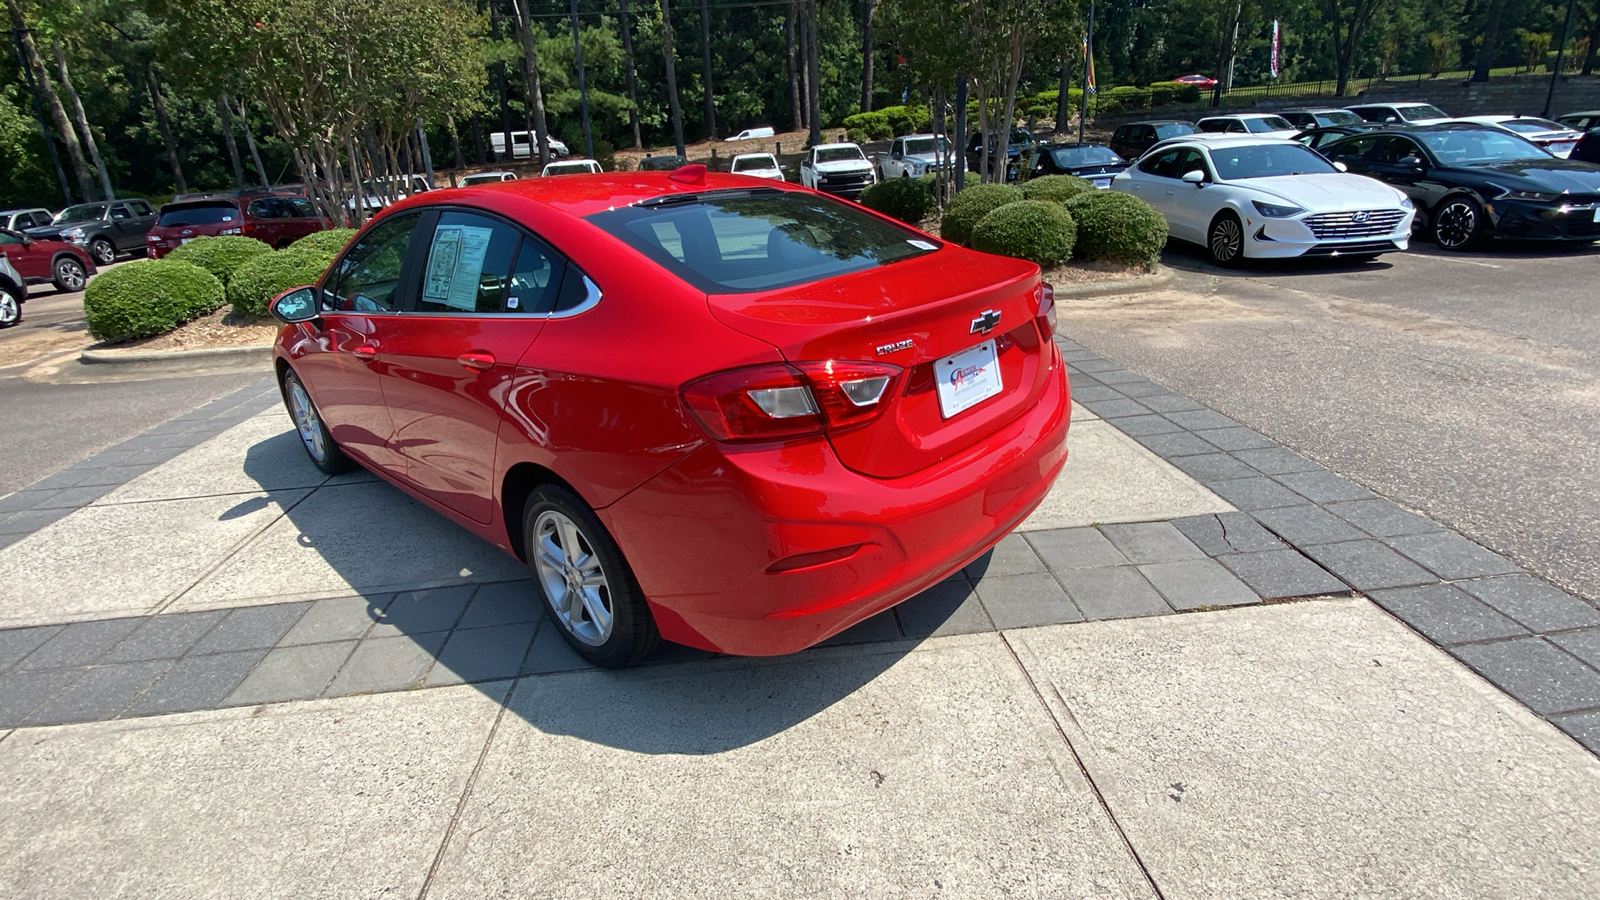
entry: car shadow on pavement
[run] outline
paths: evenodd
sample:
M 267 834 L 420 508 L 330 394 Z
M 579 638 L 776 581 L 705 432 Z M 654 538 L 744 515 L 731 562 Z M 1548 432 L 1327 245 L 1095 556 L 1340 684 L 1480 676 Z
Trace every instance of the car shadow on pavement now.
M 1175 240 L 1169 240 L 1160 258 L 1164 265 L 1180 271 L 1245 278 L 1277 277 L 1303 275 L 1321 275 L 1344 272 L 1372 273 L 1385 271 L 1394 267 L 1388 260 L 1389 254 L 1373 259 L 1326 257 L 1287 259 L 1244 259 L 1237 266 L 1225 267 L 1216 264 L 1204 248 Z
M 931 635 L 994 630 L 972 587 L 989 565 L 990 553 L 919 595 L 806 651 L 778 658 L 730 658 L 665 642 L 635 669 L 614 672 L 591 666 L 570 650 L 547 615 L 525 566 L 369 473 L 360 471 L 327 480 L 294 504 L 221 575 L 230 584 L 250 580 L 255 595 L 283 594 L 283 634 L 234 693 L 230 705 L 474 684 L 496 699 L 506 697 L 506 681 L 516 679 L 507 708 L 541 730 L 644 753 L 716 753 L 760 741 L 813 717 L 868 684 Z M 264 492 L 317 475 L 286 422 L 286 431 L 248 447 L 243 470 Z M 263 502 L 253 497 L 221 515 L 240 515 Z

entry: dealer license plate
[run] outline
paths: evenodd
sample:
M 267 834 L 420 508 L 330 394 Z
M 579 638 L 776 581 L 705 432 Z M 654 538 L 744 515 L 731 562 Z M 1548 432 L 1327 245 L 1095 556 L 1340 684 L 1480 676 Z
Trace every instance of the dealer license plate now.
M 1093 179 L 1092 182 L 1095 187 L 1101 189 L 1110 189 L 1112 181 L 1108 178 L 1103 179 Z
M 949 418 L 1001 392 L 1002 384 L 997 358 L 996 341 L 989 340 L 935 362 L 936 387 L 942 415 Z

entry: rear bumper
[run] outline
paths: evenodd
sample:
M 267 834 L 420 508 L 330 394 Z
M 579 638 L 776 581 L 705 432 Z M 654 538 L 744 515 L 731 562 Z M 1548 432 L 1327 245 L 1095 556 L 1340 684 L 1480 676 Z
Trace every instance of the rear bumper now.
M 1065 462 L 1070 409 L 1064 368 L 1057 356 L 1049 388 L 1032 409 L 956 458 L 901 479 L 872 479 L 844 467 L 825 440 L 741 448 L 707 444 L 600 513 L 629 558 L 664 637 L 682 644 L 738 655 L 778 655 L 805 649 L 924 590 L 983 553 L 1017 525 L 1042 501 Z

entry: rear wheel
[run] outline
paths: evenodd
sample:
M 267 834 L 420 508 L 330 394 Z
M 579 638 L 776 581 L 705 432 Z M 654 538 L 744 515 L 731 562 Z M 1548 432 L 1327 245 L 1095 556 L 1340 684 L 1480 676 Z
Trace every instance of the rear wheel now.
M 550 620 L 557 625 L 564 640 L 579 656 L 596 665 L 617 669 L 635 664 L 660 644 L 660 635 L 638 583 L 620 550 L 591 508 L 573 493 L 558 485 L 543 485 L 531 493 L 523 512 L 524 549 Z
M 110 265 L 115 261 L 116 253 L 114 245 L 107 238 L 96 238 L 90 244 L 90 252 L 98 265 Z
M 300 379 L 292 369 L 285 373 L 282 384 L 284 400 L 303 445 L 316 468 L 329 475 L 336 475 L 353 469 L 355 464 L 342 451 L 337 445 Z
M 8 286 L 0 286 L 0 329 L 12 327 L 20 323 L 22 319 L 21 302 L 14 289 Z
M 1238 217 L 1230 211 L 1224 211 L 1214 219 L 1208 232 L 1208 248 L 1214 261 L 1221 266 L 1236 266 L 1243 257 L 1243 227 Z
M 73 292 L 83 288 L 86 280 L 85 268 L 78 259 L 68 256 L 62 256 L 56 260 L 53 266 L 53 284 L 62 292 Z
M 1442 249 L 1455 251 L 1467 249 L 1478 240 L 1484 228 L 1484 213 L 1481 206 L 1473 199 L 1462 195 L 1444 200 L 1432 215 L 1432 235 Z

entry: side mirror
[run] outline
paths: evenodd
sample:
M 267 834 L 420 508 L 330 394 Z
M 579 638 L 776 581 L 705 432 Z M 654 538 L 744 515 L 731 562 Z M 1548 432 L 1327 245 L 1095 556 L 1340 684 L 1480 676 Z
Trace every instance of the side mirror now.
M 1193 184 L 1198 187 L 1203 186 L 1206 180 L 1206 174 L 1203 170 L 1196 169 L 1185 173 L 1181 176 L 1181 180 L 1186 183 Z
M 1331 163 L 1338 172 L 1345 173 L 1349 171 L 1349 167 L 1344 162 L 1336 161 Z
M 1424 162 L 1420 157 L 1413 155 L 1409 155 L 1399 160 L 1398 164 L 1403 167 L 1420 171 L 1425 168 Z
M 293 324 L 310 321 L 320 316 L 313 287 L 307 286 L 289 290 L 275 298 L 268 306 L 268 310 L 273 317 L 286 324 Z

